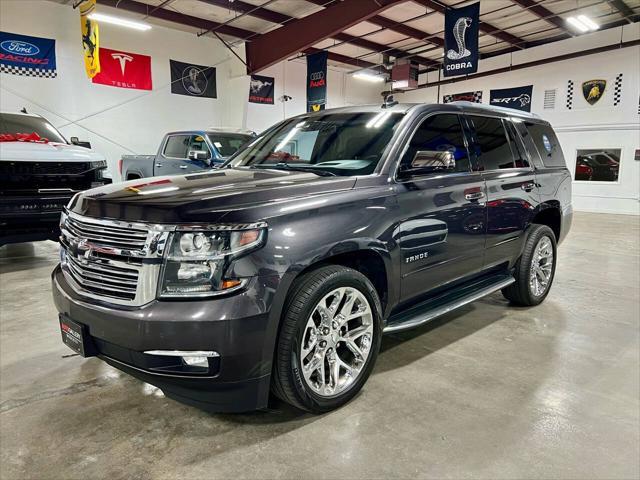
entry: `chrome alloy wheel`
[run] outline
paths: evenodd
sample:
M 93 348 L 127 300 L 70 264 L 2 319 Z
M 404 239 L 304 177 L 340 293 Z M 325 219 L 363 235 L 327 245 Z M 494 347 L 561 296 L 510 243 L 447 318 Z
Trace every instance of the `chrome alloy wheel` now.
M 529 280 L 530 290 L 534 296 L 539 297 L 545 293 L 550 283 L 553 267 L 554 255 L 552 242 L 548 236 L 543 236 L 538 242 L 535 248 L 531 263 Z
M 374 330 L 373 314 L 368 300 L 358 289 L 351 287 L 340 287 L 327 294 L 314 308 L 305 326 L 300 347 L 300 358 L 303 376 L 307 385 L 316 393 L 323 397 L 332 397 L 347 391 L 362 371 L 370 354 Z

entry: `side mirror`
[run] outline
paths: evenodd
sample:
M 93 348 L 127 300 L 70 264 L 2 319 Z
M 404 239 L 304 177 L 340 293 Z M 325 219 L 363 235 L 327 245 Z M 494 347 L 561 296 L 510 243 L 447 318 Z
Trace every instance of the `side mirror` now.
M 91 149 L 91 143 L 86 141 L 80 141 L 79 138 L 74 136 L 75 137 L 70 137 L 70 143 L 74 145 L 79 146 L 86 148 Z
M 448 151 L 424 150 L 416 152 L 412 161 L 409 167 L 405 167 L 401 172 L 407 175 L 419 175 L 442 171 L 451 171 L 455 170 L 455 160 L 452 152 Z
M 210 153 L 208 151 L 200 150 L 193 150 L 188 152 L 188 159 L 195 161 L 201 161 L 208 165 L 212 164 L 211 163 Z

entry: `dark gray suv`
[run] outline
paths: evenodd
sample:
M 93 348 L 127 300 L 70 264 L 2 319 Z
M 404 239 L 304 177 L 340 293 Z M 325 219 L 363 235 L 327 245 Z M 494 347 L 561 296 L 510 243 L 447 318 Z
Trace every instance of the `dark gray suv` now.
M 571 180 L 557 138 L 549 124 L 534 115 L 462 102 L 445 105 L 391 105 L 344 108 L 308 114 L 281 122 L 259 136 L 220 169 L 186 175 L 137 180 L 86 191 L 73 198 L 61 220 L 61 262 L 52 275 L 54 296 L 64 342 L 83 356 L 97 356 L 112 365 L 162 389 L 168 396 L 215 411 L 243 411 L 266 407 L 270 392 L 301 409 L 322 413 L 346 403 L 362 388 L 375 363 L 382 334 L 415 327 L 462 305 L 499 290 L 516 305 L 536 305 L 546 298 L 554 277 L 557 244 L 567 235 L 571 220 Z

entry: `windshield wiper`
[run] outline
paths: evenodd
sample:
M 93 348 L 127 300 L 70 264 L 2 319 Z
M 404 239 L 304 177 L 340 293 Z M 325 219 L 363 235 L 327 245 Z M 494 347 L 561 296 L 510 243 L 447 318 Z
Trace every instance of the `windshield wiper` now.
M 294 171 L 309 172 L 314 173 L 320 176 L 336 176 L 336 174 L 327 170 L 320 169 L 313 167 L 297 166 L 288 164 L 288 163 L 281 162 L 276 164 L 270 165 L 265 165 L 261 164 L 257 165 L 251 165 L 250 168 L 255 169 L 261 168 L 266 169 L 278 169 L 290 171 Z

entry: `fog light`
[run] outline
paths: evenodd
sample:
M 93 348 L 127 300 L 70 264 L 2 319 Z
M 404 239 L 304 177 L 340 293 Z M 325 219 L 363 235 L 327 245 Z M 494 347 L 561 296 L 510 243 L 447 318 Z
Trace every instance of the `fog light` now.
M 186 365 L 196 367 L 208 368 L 208 357 L 204 356 L 181 356 L 182 360 Z

